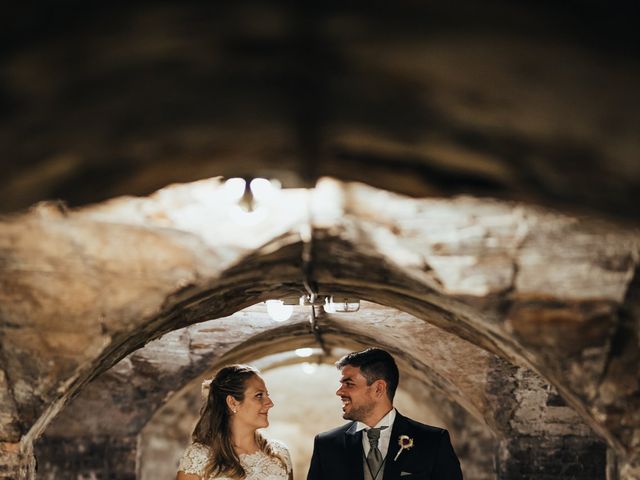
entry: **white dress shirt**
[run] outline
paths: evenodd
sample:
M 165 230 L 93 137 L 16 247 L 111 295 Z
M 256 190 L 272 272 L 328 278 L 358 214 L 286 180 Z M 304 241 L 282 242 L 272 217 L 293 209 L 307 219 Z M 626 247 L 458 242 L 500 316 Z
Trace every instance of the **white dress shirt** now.
M 394 407 L 373 427 L 378 428 L 382 426 L 387 426 L 387 428 L 381 430 L 377 448 L 381 451 L 382 459 L 386 457 L 389 447 L 393 425 L 396 415 L 396 411 Z M 365 458 L 367 457 L 370 449 L 370 446 L 366 431 L 364 431 L 362 437 L 363 449 Z M 369 429 L 369 426 L 361 422 L 357 422 L 356 432 Z

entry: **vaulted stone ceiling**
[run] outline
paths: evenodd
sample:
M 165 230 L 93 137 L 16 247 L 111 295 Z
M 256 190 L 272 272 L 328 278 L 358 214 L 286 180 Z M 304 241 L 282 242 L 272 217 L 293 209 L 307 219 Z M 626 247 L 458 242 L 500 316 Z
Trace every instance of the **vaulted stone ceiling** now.
M 288 186 L 312 186 L 321 175 L 360 181 L 415 196 L 469 193 L 532 201 L 549 206 L 600 212 L 620 218 L 638 219 L 640 165 L 637 160 L 640 102 L 639 36 L 626 2 L 483 2 L 397 2 L 377 6 L 324 2 L 320 5 L 260 1 L 101 5 L 70 0 L 61 5 L 35 3 L 12 7 L 2 27 L 0 147 L 0 208 L 4 212 L 26 207 L 42 199 L 62 199 L 76 205 L 124 194 L 147 194 L 168 184 L 222 175 L 276 176 Z
M 474 2 L 345 6 L 337 1 L 311 6 L 259 1 L 91 6 L 72 0 L 61 5 L 21 4 L 10 8 L 1 29 L 0 89 L 0 223 L 0 478 L 32 478 L 33 444 L 57 417 L 63 426 L 73 396 L 80 405 L 131 361 L 143 366 L 127 373 L 135 387 L 149 359 L 167 358 L 172 340 L 199 334 L 200 322 L 261 322 L 259 313 L 245 308 L 267 299 L 309 293 L 348 295 L 406 312 L 391 314 L 377 306 L 369 324 L 322 318 L 319 337 L 308 334 L 303 319 L 244 339 L 236 357 L 210 339 L 210 361 L 260 358 L 259 352 L 285 350 L 323 339 L 330 348 L 380 343 L 394 351 L 421 389 L 448 399 L 451 410 L 480 420 L 499 438 L 498 478 L 528 478 L 516 460 L 546 438 L 550 451 L 588 451 L 595 434 L 618 456 L 620 478 L 640 478 L 639 263 L 640 110 L 638 32 L 626 5 L 594 2 L 584 5 L 497 1 L 479 6 Z M 237 225 L 230 220 L 219 178 L 156 190 L 169 184 L 220 176 L 277 177 L 287 189 L 269 205 L 270 215 L 257 226 Z M 550 405 L 564 410 L 574 431 L 556 437 L 543 435 Z M 159 392 L 140 387 L 150 404 L 131 413 L 136 433 L 161 404 Z M 382 343 L 372 335 L 394 321 L 408 329 Z M 541 413 L 526 432 L 517 414 Z M 440 340 L 454 360 L 430 351 Z M 120 401 L 102 408 L 126 408 L 132 389 Z M 456 365 L 447 363 L 466 355 L 479 361 Z

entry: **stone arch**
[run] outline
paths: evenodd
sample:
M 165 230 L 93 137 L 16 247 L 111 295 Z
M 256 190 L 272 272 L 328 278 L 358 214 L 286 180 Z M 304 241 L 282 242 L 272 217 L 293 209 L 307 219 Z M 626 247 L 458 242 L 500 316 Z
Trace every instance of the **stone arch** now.
M 272 364 L 260 360 L 258 364 L 266 379 L 276 404 L 271 422 L 275 429 L 270 435 L 286 442 L 293 451 L 295 478 L 304 478 L 307 471 L 313 436 L 320 431 L 340 425 L 338 401 L 330 399 L 334 395 L 337 373 L 331 362 L 334 358 L 324 357 L 316 359 L 291 358 L 286 361 L 275 360 Z M 424 384 L 401 373 L 402 379 L 395 403 L 402 413 L 423 422 L 447 428 L 451 434 L 467 479 L 495 479 L 494 459 L 496 442 L 493 434 L 481 423 L 456 404 Z M 199 380 L 171 397 L 154 415 L 141 431 L 139 438 L 139 456 L 138 470 L 140 479 L 168 476 L 174 472 L 177 458 L 188 444 L 201 402 Z M 283 397 L 276 387 L 285 388 L 280 381 L 275 385 L 270 382 L 270 374 L 279 379 L 294 372 L 294 368 L 309 360 L 313 362 L 314 373 L 309 376 L 303 372 L 299 377 L 287 378 L 288 382 L 302 383 L 294 389 L 292 401 Z M 300 388 L 317 391 L 316 382 L 326 391 L 319 392 L 320 398 L 299 394 Z M 285 432 L 294 430 L 296 435 L 280 436 L 275 432 L 283 431 L 283 426 Z M 300 408 L 298 403 L 307 400 L 307 408 Z M 312 379 L 309 383 L 303 383 L 305 375 Z M 301 419 L 300 411 L 306 412 Z M 317 380 L 318 372 L 323 375 Z M 328 384 L 328 374 L 332 379 Z M 286 407 L 286 416 L 282 411 Z
M 167 212 L 167 198 L 180 198 L 179 209 L 194 199 L 183 199 L 188 186 L 170 188 L 149 199 L 121 200 L 63 215 L 41 210 L 5 221 L 3 242 L 7 247 L 7 269 L 16 275 L 14 297 L 21 300 L 35 292 L 48 294 L 29 314 L 32 325 L 2 331 L 13 379 L 9 379 L 8 397 L 18 382 L 37 384 L 38 375 L 21 375 L 19 349 L 28 350 L 33 335 L 55 347 L 56 331 L 35 332 L 37 327 L 63 312 L 94 336 L 91 349 L 70 353 L 47 390 L 60 392 L 57 397 L 38 392 L 27 409 L 15 398 L 15 412 L 30 410 L 36 414 L 26 418 L 30 433 L 22 443 L 27 445 L 81 386 L 147 340 L 172 329 L 212 316 L 224 315 L 255 301 L 304 291 L 300 278 L 308 274 L 321 292 L 349 294 L 401 307 L 522 365 L 532 365 L 555 381 L 562 393 L 621 453 L 626 451 L 630 430 L 612 433 L 624 423 L 606 416 L 606 409 L 580 392 L 585 380 L 593 381 L 598 369 L 566 385 L 552 373 L 560 367 L 575 366 L 581 358 L 559 358 L 555 341 L 567 331 L 550 330 L 551 344 L 524 344 L 521 334 L 533 314 L 547 314 L 552 320 L 570 318 L 574 331 L 597 320 L 597 345 L 585 345 L 598 351 L 597 365 L 608 362 L 606 351 L 619 307 L 623 307 L 637 252 L 635 235 L 520 206 L 464 198 L 450 202 L 405 199 L 365 187 L 326 181 L 313 192 L 282 192 L 289 204 L 294 200 L 309 204 L 253 240 L 254 245 L 227 245 L 190 226 L 180 225 Z M 529 282 L 542 260 L 530 258 L 533 251 L 545 260 L 558 258 L 553 249 L 549 252 L 542 249 L 560 241 L 563 252 L 575 247 L 578 251 L 561 268 L 584 267 L 583 252 L 596 244 L 605 230 L 609 238 L 607 261 L 581 279 L 584 297 L 600 287 L 604 291 L 597 300 L 567 297 L 567 289 L 555 293 L 543 288 L 544 299 L 536 295 L 540 286 Z M 437 226 L 437 208 L 444 208 L 454 229 L 471 220 L 481 227 L 461 243 L 456 240 L 433 242 L 423 225 Z M 55 295 L 55 287 L 44 281 L 52 276 L 91 291 L 86 303 L 79 306 L 76 298 Z M 9 325 L 24 312 L 25 304 L 15 301 L 3 308 Z M 123 291 L 120 281 L 130 274 L 137 280 L 136 291 Z M 534 235 L 515 236 L 521 226 L 537 222 L 538 229 Z M 131 248 L 136 261 L 116 262 L 122 248 Z M 508 272 L 492 283 L 486 269 L 492 267 Z M 459 280 L 461 270 L 477 278 L 470 285 Z M 621 352 L 625 362 L 638 354 L 631 346 Z M 114 302 L 93 304 L 106 290 Z M 153 243 L 154 256 L 138 246 L 140 242 Z M 310 269 L 303 269 L 305 248 L 311 254 Z M 311 227 L 311 236 L 301 242 L 301 227 Z M 46 300 L 55 307 L 52 313 L 38 310 Z M 104 265 L 104 284 L 93 278 Z M 605 411 L 605 421 L 594 420 L 595 414 Z M 398 223 L 393 222 L 394 208 L 399 208 Z M 476 260 L 472 265 L 459 262 L 461 258 Z M 376 266 L 376 270 L 364 271 L 362 265 Z M 66 312 L 65 307 L 74 304 L 77 311 Z M 46 357 L 34 371 L 46 367 Z M 41 409 L 51 399 L 52 407 Z M 545 223 L 562 232 L 562 237 Z M 47 246 L 38 240 L 47 237 Z
M 201 375 L 225 363 L 253 359 L 268 352 L 287 351 L 300 345 L 313 345 L 313 337 L 306 327 L 306 314 L 297 314 L 297 318 L 283 326 L 272 326 L 252 334 L 250 325 L 264 324 L 265 311 L 256 308 L 243 311 L 224 319 L 213 320 L 174 332 L 130 355 L 110 372 L 94 381 L 76 400 L 54 423 L 52 434 L 40 448 L 41 462 L 51 470 L 44 472 L 55 478 L 55 465 L 71 467 L 58 446 L 63 445 L 67 448 L 75 442 L 86 450 L 87 443 L 94 448 L 108 441 L 115 460 L 120 458 L 117 437 L 125 437 L 122 450 L 135 451 L 133 440 L 150 417 L 155 414 L 153 405 L 174 389 L 185 390 L 178 380 L 189 384 L 198 383 Z M 480 419 L 498 438 L 513 440 L 525 432 L 517 432 L 499 417 L 506 415 L 499 409 L 509 397 L 515 402 L 516 393 L 537 397 L 550 387 L 540 384 L 523 388 L 507 381 L 509 365 L 491 354 L 436 327 L 431 326 L 416 318 L 390 309 L 364 304 L 364 321 L 360 315 L 328 316 L 322 322 L 327 331 L 327 343 L 333 348 L 341 346 L 356 348 L 377 343 L 368 335 L 389 333 L 380 317 L 396 316 L 401 333 L 378 344 L 391 350 L 396 356 L 409 384 L 427 385 L 436 398 L 454 400 L 453 411 L 464 416 L 465 410 L 455 406 L 460 400 L 459 392 L 462 387 L 469 401 L 463 402 L 464 408 Z M 539 429 L 564 428 L 564 436 L 570 432 L 581 439 L 574 446 L 593 448 L 595 440 L 589 435 L 587 426 L 578 427 L 579 419 L 568 407 L 561 407 L 562 415 L 542 413 L 536 420 Z M 197 366 L 183 362 L 177 370 L 171 358 L 181 358 L 203 349 L 206 344 L 208 354 L 194 353 Z M 442 380 L 446 373 L 456 370 L 473 379 L 456 378 L 453 383 Z M 234 326 L 240 329 L 232 343 L 220 344 Z M 147 386 L 140 376 L 165 380 L 158 386 Z M 81 450 L 70 450 L 87 469 L 91 461 L 83 462 Z M 425 349 L 410 351 L 410 341 L 417 348 L 422 341 L 434 352 Z M 444 347 L 452 356 L 444 366 L 442 353 Z M 575 449 L 574 454 L 585 463 L 589 463 L 584 457 L 585 452 Z M 105 427 L 94 422 L 106 416 L 111 420 Z M 488 377 L 501 378 L 501 383 L 486 382 Z M 145 388 L 153 390 L 150 398 L 144 395 Z M 163 351 L 171 352 L 168 357 L 157 356 Z M 453 435 L 462 433 L 459 424 Z M 463 366 L 475 365 L 476 372 Z M 161 367 L 168 371 L 167 376 L 160 373 Z M 92 419 L 91 411 L 100 413 Z M 482 430 L 475 426 L 475 431 L 482 435 Z M 508 420 L 519 419 L 517 413 Z M 470 464 L 478 459 L 466 458 Z M 347 327 L 358 324 L 355 330 Z M 492 384 L 485 392 L 486 383 Z M 89 475 L 90 471 L 76 472 Z M 241 323 L 242 317 L 250 323 Z M 604 458 L 600 449 L 600 462 Z M 433 363 L 435 370 L 428 368 Z M 536 408 L 545 408 L 543 403 Z

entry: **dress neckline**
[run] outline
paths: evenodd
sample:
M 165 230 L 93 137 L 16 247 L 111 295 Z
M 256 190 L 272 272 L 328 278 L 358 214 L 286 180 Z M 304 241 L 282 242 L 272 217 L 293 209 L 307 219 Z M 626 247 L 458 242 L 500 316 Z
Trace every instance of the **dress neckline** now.
M 259 449 L 254 452 L 250 453 L 243 453 L 239 454 L 238 453 L 239 457 L 243 457 L 245 458 L 255 456 L 263 452 Z

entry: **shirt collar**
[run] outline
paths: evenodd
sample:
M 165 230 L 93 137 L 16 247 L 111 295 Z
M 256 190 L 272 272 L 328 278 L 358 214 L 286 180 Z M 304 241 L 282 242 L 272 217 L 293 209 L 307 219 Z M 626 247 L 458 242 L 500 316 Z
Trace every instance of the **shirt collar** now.
M 378 428 L 382 426 L 386 426 L 390 431 L 396 416 L 396 411 L 394 407 L 373 427 Z M 358 421 L 355 432 L 370 428 L 368 425 Z

